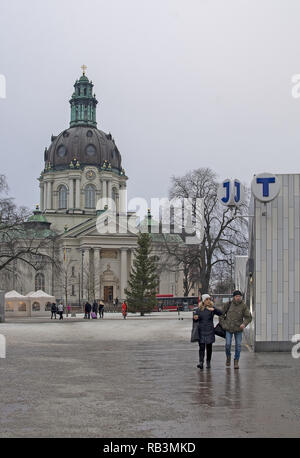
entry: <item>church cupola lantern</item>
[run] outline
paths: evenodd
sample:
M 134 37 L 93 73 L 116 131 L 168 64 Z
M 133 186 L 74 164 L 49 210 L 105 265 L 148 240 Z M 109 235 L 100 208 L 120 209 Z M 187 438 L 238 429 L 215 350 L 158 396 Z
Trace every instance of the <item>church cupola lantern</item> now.
M 83 73 L 79 80 L 76 80 L 74 87 L 74 92 L 70 100 L 71 110 L 71 114 L 70 127 L 77 126 L 86 126 L 97 127 L 96 116 L 96 106 L 98 102 L 93 94 L 93 86 L 92 82 L 86 77 L 85 72 L 87 67 L 84 65 L 80 68 L 82 68 Z

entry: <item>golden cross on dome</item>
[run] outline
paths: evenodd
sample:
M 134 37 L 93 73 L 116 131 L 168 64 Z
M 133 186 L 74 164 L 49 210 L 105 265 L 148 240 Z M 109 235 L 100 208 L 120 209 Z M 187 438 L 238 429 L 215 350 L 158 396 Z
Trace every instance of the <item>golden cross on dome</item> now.
M 85 72 L 87 68 L 87 66 L 83 64 L 81 67 L 82 71 L 83 71 L 83 75 L 85 75 Z

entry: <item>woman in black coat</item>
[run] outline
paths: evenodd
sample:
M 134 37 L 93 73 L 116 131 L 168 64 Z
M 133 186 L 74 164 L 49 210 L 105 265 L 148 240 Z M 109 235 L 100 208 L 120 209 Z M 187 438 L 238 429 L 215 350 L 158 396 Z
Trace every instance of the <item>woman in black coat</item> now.
M 194 340 L 198 340 L 199 346 L 199 364 L 196 366 L 202 370 L 204 361 L 205 349 L 207 354 L 206 358 L 207 364 L 206 368 L 210 368 L 210 365 L 212 353 L 212 345 L 215 341 L 214 325 L 213 320 L 215 314 L 219 316 L 222 315 L 222 311 L 214 307 L 214 305 L 209 295 L 205 293 L 202 297 L 202 301 L 199 306 L 194 312 L 193 317 L 193 323 L 194 331 L 196 331 L 196 336 Z M 199 329 L 195 329 L 196 326 Z

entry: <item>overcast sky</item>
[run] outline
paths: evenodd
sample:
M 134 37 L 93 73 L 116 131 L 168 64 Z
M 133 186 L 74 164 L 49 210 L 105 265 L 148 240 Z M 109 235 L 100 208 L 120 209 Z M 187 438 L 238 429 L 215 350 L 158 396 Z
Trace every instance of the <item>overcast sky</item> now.
M 97 110 L 98 128 L 112 134 L 122 155 L 122 162 L 128 176 L 129 197 L 167 196 L 171 175 L 181 175 L 198 167 L 209 167 L 216 171 L 221 179 L 235 177 L 249 184 L 254 173 L 268 171 L 276 173 L 300 173 L 300 99 L 292 98 L 292 76 L 300 73 L 300 0 L 50 0 L 0 0 L 0 73 L 6 77 L 7 99 L 0 99 L 0 134 L 1 172 L 7 176 L 11 193 L 19 205 L 34 206 L 39 200 L 38 176 L 43 168 L 43 149 L 49 146 L 51 134 L 56 135 L 69 126 L 69 101 L 75 80 L 80 76 L 82 63 L 87 65 L 87 76 L 92 80 L 99 103 Z

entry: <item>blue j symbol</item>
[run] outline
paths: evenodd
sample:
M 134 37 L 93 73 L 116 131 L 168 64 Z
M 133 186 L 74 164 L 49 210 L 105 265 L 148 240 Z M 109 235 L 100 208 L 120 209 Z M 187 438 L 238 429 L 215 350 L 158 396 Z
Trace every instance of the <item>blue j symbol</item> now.
M 234 181 L 234 183 L 236 190 L 236 194 L 234 198 L 235 200 L 235 202 L 239 202 L 240 200 L 240 183 L 238 181 Z
M 229 201 L 230 195 L 230 181 L 225 181 L 227 182 L 223 182 L 223 186 L 226 190 L 226 196 L 221 198 L 222 202 L 227 203 Z

